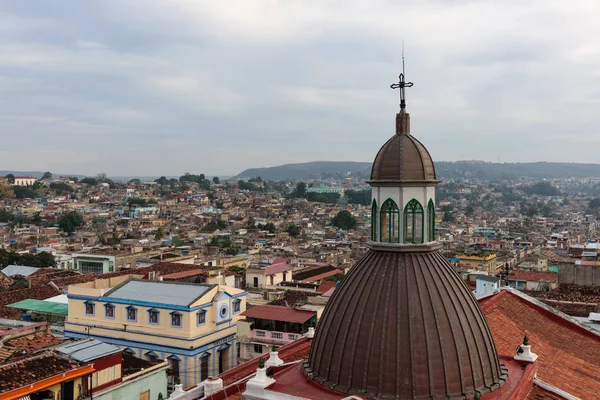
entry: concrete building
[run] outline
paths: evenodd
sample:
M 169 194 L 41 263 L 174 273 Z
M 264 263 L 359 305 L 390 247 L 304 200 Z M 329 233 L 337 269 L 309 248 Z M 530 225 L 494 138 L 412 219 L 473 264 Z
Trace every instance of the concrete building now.
M 246 270 L 246 283 L 249 288 L 256 288 L 261 289 L 270 286 L 276 286 L 283 282 L 287 282 L 292 280 L 292 269 L 294 268 L 285 262 L 282 262 L 263 267 L 251 267 Z
M 473 271 L 484 271 L 491 275 L 497 273 L 496 254 L 493 253 L 491 254 L 472 255 L 468 254 L 456 255 L 456 257 L 459 261 L 459 265 L 463 268 Z
M 69 286 L 68 318 L 65 324 L 65 336 L 73 338 L 92 337 L 118 346 L 126 352 L 148 360 L 164 359 L 169 362 L 171 372 L 170 387 L 179 381 L 186 387 L 198 383 L 235 365 L 237 361 L 237 343 L 236 339 L 237 323 L 246 307 L 246 292 L 226 286 L 140 280 L 118 277 Z
M 242 313 L 243 319 L 238 321 L 237 339 L 240 345 L 240 354 L 239 361 L 244 362 L 266 353 L 274 346 L 278 347 L 298 339 L 308 331 L 309 327 L 314 326 L 317 321 L 317 312 L 301 310 L 285 306 L 267 305 L 257 305 Z

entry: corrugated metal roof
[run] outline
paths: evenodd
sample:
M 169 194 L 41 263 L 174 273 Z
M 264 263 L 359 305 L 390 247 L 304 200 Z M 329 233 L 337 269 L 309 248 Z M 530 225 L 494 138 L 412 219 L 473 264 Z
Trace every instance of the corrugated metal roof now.
M 67 316 L 68 312 L 68 305 L 66 304 L 53 302 L 49 301 L 32 299 L 27 299 L 18 302 L 6 305 L 6 307 L 17 308 L 17 309 L 28 310 L 34 311 L 42 313 L 47 313 Z
M 116 287 L 104 296 L 108 298 L 115 298 L 127 300 L 150 302 L 163 304 L 183 306 L 188 306 L 204 294 L 214 286 L 195 284 L 158 281 L 152 281 L 130 280 L 121 285 Z
M 121 349 L 116 346 L 94 339 L 86 339 L 59 347 L 55 350 L 76 360 L 83 362 L 87 362 L 121 352 Z
M 24 266 L 14 265 L 10 265 L 6 267 L 0 271 L 5 275 L 9 277 L 15 276 L 16 275 L 20 275 L 24 277 L 26 277 L 34 273 L 40 269 L 40 268 L 36 267 Z

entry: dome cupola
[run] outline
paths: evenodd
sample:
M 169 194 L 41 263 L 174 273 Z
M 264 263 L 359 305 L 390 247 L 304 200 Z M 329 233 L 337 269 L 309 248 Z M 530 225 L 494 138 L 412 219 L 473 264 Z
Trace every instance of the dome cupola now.
M 437 182 L 434 164 L 426 148 L 410 134 L 410 118 L 405 109 L 404 88 L 412 86 L 401 73 L 399 83 L 391 86 L 400 89 L 400 111 L 396 117 L 396 135 L 387 141 L 376 156 L 371 175 L 372 200 L 371 241 L 367 242 L 368 251 L 351 269 L 328 302 L 316 330 L 309 357 L 304 364 L 305 374 L 315 382 L 336 391 L 372 399 L 473 399 L 477 393 L 485 394 L 500 388 L 506 381 L 507 371 L 500 363 L 488 324 L 473 295 L 440 251 L 441 247 L 435 236 L 435 186 Z

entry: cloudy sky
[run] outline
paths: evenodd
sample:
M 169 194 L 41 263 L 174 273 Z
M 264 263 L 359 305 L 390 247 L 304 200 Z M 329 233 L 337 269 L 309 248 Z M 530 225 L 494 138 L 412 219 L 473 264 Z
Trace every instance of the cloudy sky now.
M 382 143 L 392 135 L 399 94 L 389 88 L 401 69 L 401 41 L 404 37 L 408 79 L 416 84 L 407 93 L 413 133 L 427 146 L 435 160 L 540 161 L 600 162 L 597 149 L 600 142 L 600 30 L 598 1 L 456 0 L 407 1 L 347 0 L 216 0 L 84 0 L 0 0 L 0 169 L 52 171 L 62 173 L 125 175 L 179 175 L 185 172 L 230 175 L 247 168 L 317 160 L 371 161 Z

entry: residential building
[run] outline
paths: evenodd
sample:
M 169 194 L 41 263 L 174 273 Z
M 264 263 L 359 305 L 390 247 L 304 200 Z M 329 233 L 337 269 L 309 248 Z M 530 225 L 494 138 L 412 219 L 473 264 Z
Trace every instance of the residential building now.
M 240 345 L 240 362 L 245 362 L 271 350 L 272 346 L 278 347 L 298 339 L 308 331 L 309 327 L 314 326 L 317 321 L 317 313 L 313 311 L 307 311 L 285 306 L 267 305 L 257 305 L 248 309 L 241 314 L 245 318 L 238 321 L 237 339 Z
M 508 285 L 520 290 L 537 291 L 542 291 L 547 292 L 558 287 L 558 273 L 546 271 L 545 272 L 539 271 L 535 271 L 513 270 L 507 278 Z
M 31 186 L 35 183 L 37 179 L 31 176 L 15 176 L 14 185 L 17 186 Z
M 292 280 L 292 273 L 293 267 L 286 262 L 281 262 L 266 266 L 257 266 L 249 267 L 246 271 L 246 283 L 249 288 L 264 288 L 268 286 L 276 286 L 283 282 L 287 282 Z
M 96 400 L 138 399 L 143 400 L 153 400 L 158 398 L 159 394 L 166 397 L 167 393 L 167 373 L 168 363 L 163 360 L 144 360 L 123 352 L 122 348 L 94 339 L 85 339 L 69 343 L 57 348 L 56 352 L 70 359 L 85 363 L 91 363 L 95 367 L 88 383 L 91 395 Z
M 89 397 L 89 377 L 94 371 L 94 367 L 90 364 L 81 362 L 62 356 L 51 350 L 47 350 L 22 358 L 18 358 L 0 365 L 0 399 L 6 400 L 19 399 L 52 399 L 71 400 Z
M 456 255 L 456 257 L 459 261 L 459 266 L 465 269 L 473 271 L 484 271 L 490 274 L 494 274 L 498 272 L 497 270 L 496 259 L 497 258 L 496 254 L 492 253 L 493 254 L 466 254 Z
M 225 286 L 132 279 L 125 277 L 117 277 L 69 286 L 68 295 L 69 300 L 68 317 L 65 323 L 65 337 L 82 338 L 90 337 L 119 346 L 126 352 L 147 360 L 165 359 L 169 362 L 171 371 L 170 386 L 179 381 L 186 387 L 198 383 L 235 365 L 237 361 L 237 323 L 246 307 L 246 291 Z

